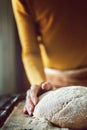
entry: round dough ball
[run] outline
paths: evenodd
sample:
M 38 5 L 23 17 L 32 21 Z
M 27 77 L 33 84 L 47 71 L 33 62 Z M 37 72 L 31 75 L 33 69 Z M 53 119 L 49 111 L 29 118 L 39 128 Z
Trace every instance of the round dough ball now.
M 58 90 L 48 92 L 44 97 L 42 97 L 38 104 L 36 106 L 34 112 L 34 116 L 38 118 L 43 118 L 43 117 L 52 123 L 60 127 L 67 128 L 78 129 L 82 129 L 87 128 L 87 88 L 83 86 L 67 86 L 69 87 L 65 87 L 57 89 Z

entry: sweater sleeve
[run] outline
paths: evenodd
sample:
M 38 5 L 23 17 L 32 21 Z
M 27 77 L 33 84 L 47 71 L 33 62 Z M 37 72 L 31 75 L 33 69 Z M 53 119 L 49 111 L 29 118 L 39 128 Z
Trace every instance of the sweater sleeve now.
M 17 25 L 19 36 L 22 48 L 22 60 L 24 65 L 25 71 L 27 75 L 29 81 L 31 85 L 34 84 L 39 84 L 44 81 L 47 79 L 45 79 L 44 68 L 40 52 L 40 50 L 38 42 L 36 36 L 35 24 L 33 19 L 31 15 L 27 11 L 23 3 L 19 0 L 12 0 L 12 6 L 13 10 Z

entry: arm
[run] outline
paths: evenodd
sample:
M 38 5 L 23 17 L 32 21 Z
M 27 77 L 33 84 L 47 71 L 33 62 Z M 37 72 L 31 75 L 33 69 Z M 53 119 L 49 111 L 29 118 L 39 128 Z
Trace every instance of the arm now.
M 27 11 L 24 4 L 26 4 L 24 0 L 22 4 L 22 0 L 21 1 L 19 0 L 12 0 L 12 4 L 13 10 L 17 25 L 18 30 L 21 43 L 22 49 L 22 58 L 24 66 L 28 79 L 29 80 L 31 84 L 31 88 L 27 91 L 25 107 L 24 108 L 24 112 L 28 112 L 29 115 L 32 115 L 34 108 L 38 101 L 38 97 L 37 96 L 41 88 L 42 87 L 38 84 L 40 84 L 47 79 L 45 79 L 44 68 L 43 63 L 41 58 L 40 51 L 36 36 L 35 23 L 33 17 L 29 14 L 31 13 Z
M 23 3 L 21 2 L 23 1 L 17 0 L 12 0 L 12 4 L 13 10 L 17 25 L 18 30 L 21 43 L 22 49 L 22 58 L 25 70 L 29 81 L 30 81 L 31 85 L 39 84 L 47 79 L 45 79 L 44 68 L 43 63 L 41 58 L 39 46 L 37 40 L 35 26 L 35 22 L 33 18 L 30 14 L 31 13 L 27 11 Z

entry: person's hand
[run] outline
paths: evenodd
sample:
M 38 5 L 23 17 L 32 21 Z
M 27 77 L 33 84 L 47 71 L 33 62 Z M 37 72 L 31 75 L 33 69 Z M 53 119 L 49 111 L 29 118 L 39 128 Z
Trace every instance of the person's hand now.
M 33 112 L 35 107 L 39 100 L 38 94 L 39 95 L 44 92 L 48 91 L 52 89 L 52 84 L 51 84 L 47 82 L 43 82 L 45 83 L 41 83 L 40 85 L 35 85 L 30 87 L 32 88 L 27 91 L 26 100 L 24 108 L 24 113 L 28 113 L 31 117 L 33 114 Z

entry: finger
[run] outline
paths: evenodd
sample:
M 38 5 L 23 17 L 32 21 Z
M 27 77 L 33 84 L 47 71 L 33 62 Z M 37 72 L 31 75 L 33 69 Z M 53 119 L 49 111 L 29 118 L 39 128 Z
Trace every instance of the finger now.
M 26 101 L 24 109 L 24 113 L 25 112 L 27 111 L 29 115 L 33 115 L 32 114 L 34 110 L 34 103 L 32 102 L 31 95 L 31 90 L 28 90 L 27 92 Z
M 39 99 L 37 96 L 38 91 L 37 90 L 33 90 L 30 94 L 31 99 L 34 105 L 36 105 L 38 103 Z
M 25 104 L 23 110 L 24 115 L 25 114 L 28 114 L 26 106 L 26 103 Z M 29 94 L 30 89 L 29 91 L 28 89 L 26 96 L 26 101 L 27 102 Z
M 25 109 L 26 107 L 25 111 L 26 109 L 28 113 L 30 116 L 33 114 L 34 109 L 34 105 L 31 99 L 29 98 L 26 102 Z
M 37 97 L 33 97 L 32 100 L 33 103 L 36 107 L 37 102 L 38 104 L 39 98 Z
M 32 112 L 30 112 L 28 106 L 27 108 L 27 104 L 24 109 L 26 110 L 22 112 L 24 112 L 24 114 L 29 114 L 27 115 L 32 116 Z
M 25 115 L 27 112 L 27 110 L 25 106 L 24 105 L 23 112 Z
M 41 87 L 42 89 L 47 91 L 52 89 L 52 84 L 48 82 L 45 82 L 41 84 Z

